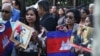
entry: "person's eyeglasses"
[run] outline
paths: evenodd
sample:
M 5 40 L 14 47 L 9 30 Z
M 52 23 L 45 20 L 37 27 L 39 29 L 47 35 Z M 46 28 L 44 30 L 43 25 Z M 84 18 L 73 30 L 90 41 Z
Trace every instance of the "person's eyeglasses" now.
M 65 16 L 65 18 L 69 18 L 70 19 L 75 18 L 71 16 Z
M 10 11 L 2 10 L 1 9 L 2 14 L 3 12 L 7 13 L 10 13 Z

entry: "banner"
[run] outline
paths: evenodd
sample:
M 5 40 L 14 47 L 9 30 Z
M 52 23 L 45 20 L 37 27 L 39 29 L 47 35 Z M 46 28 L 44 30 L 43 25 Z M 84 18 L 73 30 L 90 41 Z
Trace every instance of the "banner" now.
M 69 41 L 72 34 L 72 31 L 66 31 L 68 32 L 60 31 L 54 31 L 52 32 L 48 32 L 47 34 L 47 38 L 46 42 L 47 46 L 47 56 L 74 56 L 74 54 L 70 52 L 71 47 L 70 42 L 71 41 Z
M 9 21 L 8 22 L 4 24 L 5 23 L 0 23 L 0 56 L 4 56 L 7 55 L 8 52 L 10 54 L 12 47 L 13 47 L 9 39 L 11 35 L 12 31 L 11 25 Z

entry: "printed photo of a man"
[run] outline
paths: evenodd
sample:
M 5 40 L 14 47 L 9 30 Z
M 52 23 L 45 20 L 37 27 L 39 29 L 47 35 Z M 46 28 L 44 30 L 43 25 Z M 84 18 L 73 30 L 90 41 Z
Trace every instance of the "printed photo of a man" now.
M 15 40 L 18 40 L 19 42 L 24 44 L 24 43 L 23 39 L 25 34 L 26 34 L 26 29 L 25 29 L 20 26 L 21 27 L 17 27 L 14 35 Z

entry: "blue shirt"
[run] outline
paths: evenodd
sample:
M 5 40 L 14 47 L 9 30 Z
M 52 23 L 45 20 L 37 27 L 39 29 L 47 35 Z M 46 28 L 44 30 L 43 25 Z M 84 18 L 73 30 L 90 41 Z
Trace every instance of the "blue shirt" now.
M 19 20 L 20 16 L 20 11 L 14 8 L 13 8 L 12 12 L 12 16 L 11 19 L 12 17 L 11 21 L 15 22 L 15 21 Z

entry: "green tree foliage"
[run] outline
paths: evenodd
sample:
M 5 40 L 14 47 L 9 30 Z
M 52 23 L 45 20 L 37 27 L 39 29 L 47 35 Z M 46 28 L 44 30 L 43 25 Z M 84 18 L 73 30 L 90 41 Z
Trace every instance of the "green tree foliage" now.
M 39 0 L 26 0 L 26 6 L 29 6 L 34 4 Z
M 64 6 L 63 7 L 69 6 L 73 6 L 73 1 L 75 0 L 56 0 L 55 4 L 57 4 L 57 6 L 62 6 L 60 7 Z M 94 0 L 76 0 L 76 5 L 79 6 L 82 4 L 84 4 L 88 5 L 89 3 L 93 3 Z M 50 5 L 54 5 L 52 4 L 53 2 L 53 0 L 47 0 L 50 1 Z
M 0 6 L 2 2 L 2 1 L 3 0 L 0 0 Z

